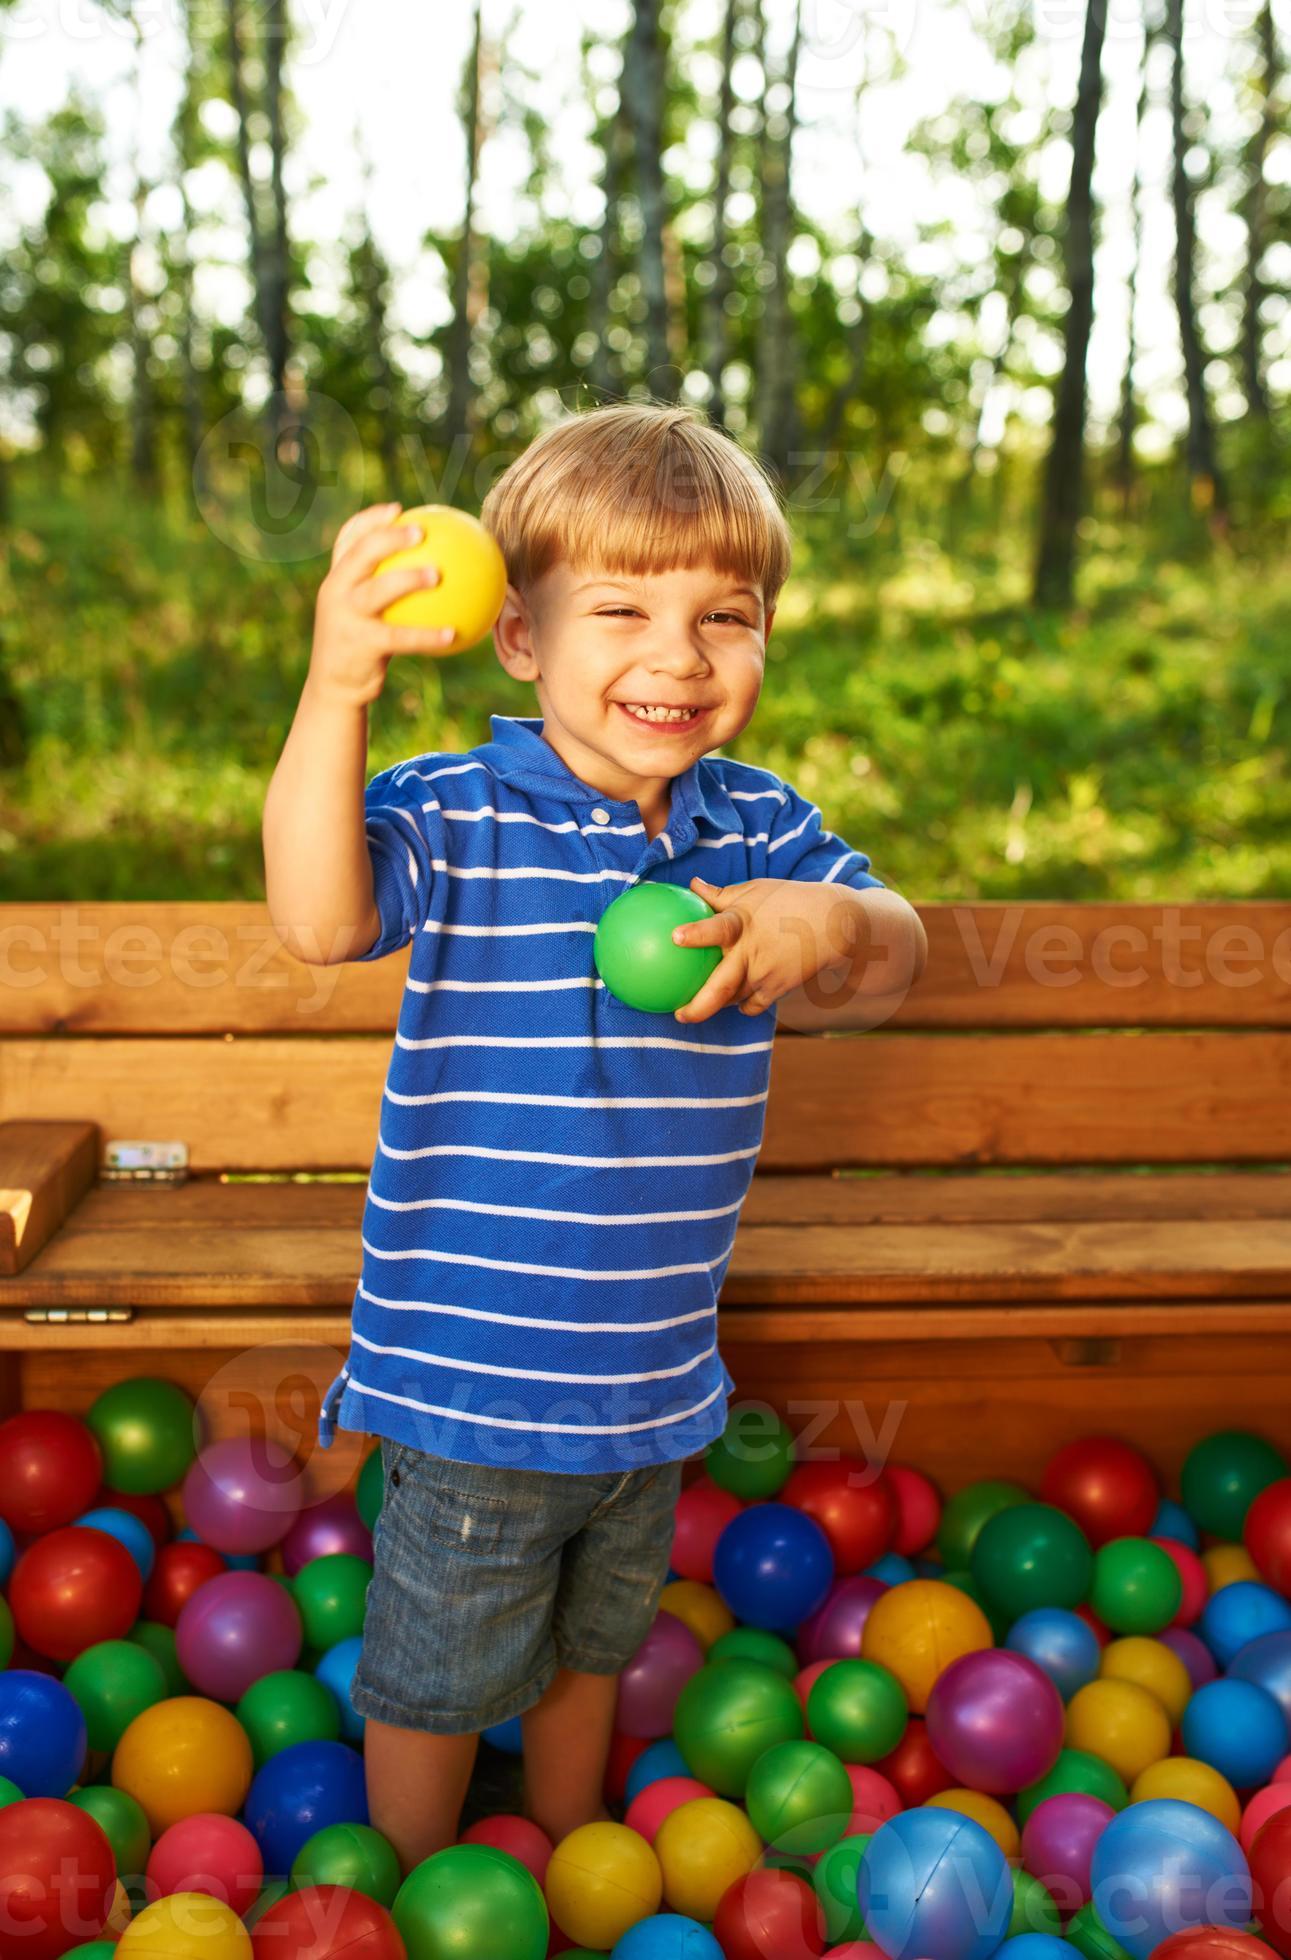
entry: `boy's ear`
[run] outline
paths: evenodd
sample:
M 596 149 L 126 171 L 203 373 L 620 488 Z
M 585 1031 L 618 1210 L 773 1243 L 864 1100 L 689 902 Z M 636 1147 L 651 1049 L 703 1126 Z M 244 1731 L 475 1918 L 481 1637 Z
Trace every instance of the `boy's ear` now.
M 533 647 L 531 618 L 523 596 L 517 587 L 508 583 L 501 611 L 493 628 L 493 643 L 500 663 L 512 678 L 522 681 L 532 681 L 538 677 L 538 669 Z
M 766 615 L 764 638 L 764 646 L 769 640 L 771 635 L 772 627 L 776 614 L 777 606 L 772 606 L 769 610 Z

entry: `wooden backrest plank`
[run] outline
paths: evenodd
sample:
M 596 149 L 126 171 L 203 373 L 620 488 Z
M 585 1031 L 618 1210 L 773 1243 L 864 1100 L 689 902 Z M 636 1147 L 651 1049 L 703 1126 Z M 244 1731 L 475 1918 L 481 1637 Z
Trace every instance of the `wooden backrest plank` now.
M 1275 1162 L 1291 1160 L 1291 1033 L 1124 1033 L 916 1034 L 844 1035 L 776 1042 L 761 1171 L 807 1172 L 840 1167 Z M 185 1141 L 194 1171 L 364 1170 L 371 1162 L 389 1044 L 384 1037 L 342 1036 L 301 1043 L 285 1037 L 33 1040 L 0 1043 L 0 1121 L 38 1117 L 98 1122 L 104 1137 Z
M 1024 903 L 920 906 L 931 944 L 928 971 L 891 1024 L 902 1029 L 1061 1027 L 1291 1027 L 1291 905 L 1271 901 L 1187 906 Z M 262 903 L 125 903 L 0 906 L 0 1034 L 387 1033 L 393 1031 L 407 963 L 406 953 L 375 962 L 309 967 L 282 951 Z

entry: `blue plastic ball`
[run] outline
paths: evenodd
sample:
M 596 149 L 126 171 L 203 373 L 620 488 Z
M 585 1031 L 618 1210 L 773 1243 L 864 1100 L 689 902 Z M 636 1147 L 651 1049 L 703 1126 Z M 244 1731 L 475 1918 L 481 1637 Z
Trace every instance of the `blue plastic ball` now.
M 87 1745 L 85 1717 L 72 1694 L 61 1681 L 38 1671 L 18 1668 L 0 1671 L 0 1774 L 16 1784 L 27 1797 L 64 1798 L 84 1767 Z
M 867 1931 L 889 1960 L 920 1960 L 931 1954 L 939 1960 L 986 1960 L 996 1952 L 1011 1923 L 1014 1901 L 1011 1871 L 996 1840 L 974 1821 L 945 1810 L 928 1807 L 905 1811 L 881 1825 L 864 1850 L 858 1872 L 858 1901 Z
M 0 1586 L 7 1585 L 16 1559 L 16 1547 L 12 1531 L 4 1520 L 0 1518 Z
M 1092 1901 L 1103 1924 L 1135 1960 L 1147 1960 L 1171 1932 L 1200 1927 L 1244 1929 L 1252 1913 L 1252 1887 L 1246 1860 L 1235 1837 L 1208 1812 L 1193 1804 L 1164 1798 L 1131 1804 L 1108 1824 L 1095 1845 L 1091 1865 Z
M 1228 1678 L 1252 1682 L 1268 1691 L 1279 1703 L 1291 1728 L 1291 1632 L 1273 1632 L 1258 1637 L 1240 1649 L 1227 1670 Z
M 1195 1551 L 1200 1551 L 1200 1540 L 1197 1528 L 1190 1515 L 1182 1505 L 1168 1498 L 1162 1498 L 1156 1517 L 1148 1534 L 1152 1538 L 1168 1538 Z
M 324 1652 L 314 1669 L 316 1677 L 330 1689 L 339 1706 L 342 1737 L 349 1742 L 360 1743 L 364 1735 L 365 1719 L 354 1707 L 351 1697 L 351 1687 L 362 1649 L 362 1634 L 356 1634 L 341 1640 Z
M 155 1562 L 156 1546 L 151 1533 L 143 1521 L 130 1512 L 114 1507 L 99 1507 L 85 1512 L 75 1519 L 75 1524 L 101 1530 L 123 1543 L 134 1559 L 145 1582 L 149 1579 Z
M 645 1749 L 632 1765 L 626 1778 L 625 1791 L 626 1802 L 630 1804 L 642 1791 L 653 1783 L 673 1776 L 690 1777 L 691 1773 L 679 1749 L 669 1738 L 652 1743 Z
M 918 1576 L 914 1563 L 903 1555 L 889 1551 L 864 1569 L 864 1576 L 873 1577 L 890 1586 L 902 1584 Z M 931 1576 L 944 1576 L 944 1565 L 939 1565 Z
M 997 1949 L 993 1960 L 1071 1960 L 1075 1950 L 1069 1942 L 1055 1935 L 1043 1932 L 1027 1932 L 1007 1940 Z
M 722 1949 L 712 1934 L 698 1921 L 668 1912 L 640 1921 L 626 1932 L 613 1947 L 610 1960 L 723 1960 Z
M 1240 1792 L 1266 1783 L 1291 1744 L 1287 1718 L 1269 1690 L 1249 1681 L 1228 1676 L 1204 1685 L 1194 1693 L 1184 1710 L 1181 1727 L 1185 1753 L 1216 1768 Z
M 352 1748 L 340 1741 L 310 1740 L 290 1745 L 271 1757 L 254 1776 L 242 1814 L 261 1851 L 267 1876 L 286 1875 L 303 1844 L 317 1831 L 336 1823 L 369 1823 L 363 1757 Z
M 523 1739 L 521 1717 L 515 1716 L 505 1721 L 486 1728 L 482 1731 L 484 1740 L 497 1750 L 510 1755 L 521 1755 L 523 1750 Z
M 834 1580 L 834 1560 L 829 1541 L 821 1526 L 804 1512 L 780 1502 L 752 1504 L 723 1528 L 714 1553 L 713 1578 L 716 1590 L 739 1621 L 773 1632 L 796 1628 L 823 1604 Z
M 1209 1648 L 1221 1669 L 1226 1669 L 1241 1649 L 1252 1641 L 1269 1633 L 1291 1631 L 1291 1603 L 1263 1583 L 1247 1580 L 1227 1584 L 1208 1599 L 1195 1629 Z
M 1073 1611 L 1060 1607 L 1037 1607 L 1021 1615 L 1010 1628 L 1004 1644 L 1009 1649 L 1030 1659 L 1048 1675 L 1065 1702 L 1100 1674 L 1101 1646 L 1092 1628 Z

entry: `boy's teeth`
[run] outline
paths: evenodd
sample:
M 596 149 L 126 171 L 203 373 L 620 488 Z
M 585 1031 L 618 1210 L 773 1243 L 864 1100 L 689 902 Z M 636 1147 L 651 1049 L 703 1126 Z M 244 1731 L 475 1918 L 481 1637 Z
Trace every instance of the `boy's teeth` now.
M 689 718 L 697 711 L 692 709 L 651 708 L 634 704 L 624 704 L 628 712 L 641 719 L 658 720 L 684 720 Z

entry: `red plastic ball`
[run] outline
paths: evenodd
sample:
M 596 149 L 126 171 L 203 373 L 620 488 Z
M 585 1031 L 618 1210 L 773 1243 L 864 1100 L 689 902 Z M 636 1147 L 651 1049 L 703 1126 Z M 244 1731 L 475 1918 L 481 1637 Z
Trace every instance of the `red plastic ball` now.
M 554 1848 L 551 1839 L 536 1823 L 519 1815 L 495 1814 L 480 1819 L 462 1833 L 459 1842 L 488 1845 L 505 1852 L 526 1866 L 541 1887 L 545 1884 L 546 1871 Z
M 44 1533 L 66 1525 L 93 1505 L 101 1481 L 102 1457 L 96 1437 L 84 1422 L 61 1411 L 37 1409 L 20 1412 L 0 1422 L 0 1518 L 17 1533 Z
M 1203 1927 L 1184 1930 L 1171 1935 L 1153 1950 L 1152 1960 L 1276 1960 L 1275 1951 L 1261 1939 L 1242 1931 Z
M 733 1883 L 721 1897 L 713 1923 L 713 1933 L 727 1960 L 819 1960 L 825 1949 L 827 1937 L 821 1905 L 813 1889 L 796 1874 L 780 1868 L 757 1869 Z
M 224 1557 L 212 1548 L 194 1540 L 178 1540 L 164 1545 L 159 1551 L 143 1596 L 143 1617 L 172 1628 L 176 1626 L 182 1609 L 201 1584 L 228 1569 Z
M 160 1834 L 147 1860 L 146 1873 L 149 1899 L 185 1892 L 203 1892 L 224 1902 L 241 1918 L 259 1894 L 263 1873 L 263 1860 L 258 1843 L 246 1825 L 227 1815 L 198 1812 L 171 1825 Z
M 887 1479 L 858 1457 L 844 1456 L 833 1462 L 804 1462 L 794 1469 L 781 1494 L 781 1501 L 803 1511 L 822 1527 L 833 1551 L 838 1576 L 850 1576 L 876 1561 L 890 1547 L 897 1524 L 897 1506 Z
M 62 1799 L 34 1798 L 13 1802 L 0 1811 L 0 1952 L 26 1960 L 54 1960 L 73 1947 L 99 1938 L 106 1924 L 115 1893 L 116 1873 L 112 1845 L 99 1823 L 84 1810 Z
M 1115 1436 L 1096 1435 L 1080 1439 L 1059 1450 L 1046 1466 L 1041 1483 L 1042 1500 L 1067 1512 L 1083 1529 L 1095 1549 L 1120 1536 L 1148 1536 L 1160 1503 L 1159 1480 L 1150 1462 L 1140 1451 Z
M 712 1581 L 714 1550 L 722 1531 L 745 1507 L 739 1498 L 715 1484 L 706 1476 L 701 1476 L 681 1491 L 676 1508 L 674 1536 L 670 1564 L 680 1578 L 708 1584 Z
M 389 1912 L 375 1900 L 348 1887 L 316 1884 L 284 1895 L 261 1914 L 252 1932 L 252 1960 L 332 1960 L 343 1954 L 346 1960 L 406 1960 L 405 1944 Z
M 1256 1916 L 1264 1937 L 1279 1955 L 1291 1956 L 1291 1810 L 1280 1810 L 1267 1820 L 1255 1834 L 1248 1853 L 1248 1862 L 1253 1885 Z
M 10 1580 L 9 1600 L 17 1630 L 33 1649 L 55 1660 L 70 1661 L 87 1647 L 103 1640 L 125 1637 L 138 1617 L 144 1587 L 139 1568 L 127 1547 L 111 1534 L 88 1526 L 64 1526 L 35 1541 L 17 1560 Z
M 1176 1628 L 1188 1628 L 1200 1617 L 1209 1596 L 1209 1583 L 1205 1568 L 1197 1553 L 1180 1541 L 1165 1537 L 1157 1537 L 1150 1541 L 1167 1552 L 1179 1573 L 1182 1588 L 1180 1607 L 1170 1625 Z
M 1244 1543 L 1265 1582 L 1283 1594 L 1291 1594 L 1291 1478 L 1282 1478 L 1266 1487 L 1252 1502 L 1246 1516 L 1243 1532 Z
M 924 1473 L 904 1464 L 888 1464 L 885 1475 L 896 1505 L 897 1521 L 891 1549 L 901 1555 L 912 1558 L 925 1551 L 935 1538 L 942 1514 L 942 1500 L 936 1486 Z
M 703 1798 L 711 1798 L 716 1794 L 710 1787 L 691 1777 L 679 1775 L 657 1779 L 641 1790 L 628 1806 L 623 1822 L 651 1845 L 666 1818 L 684 1803 Z
M 874 1768 L 894 1786 L 906 1808 L 915 1808 L 926 1804 L 931 1797 L 955 1786 L 955 1779 L 937 1756 L 928 1737 L 924 1720 L 912 1716 L 901 1741 L 890 1755 L 874 1764 Z
M 651 1745 L 647 1739 L 628 1736 L 617 1730 L 612 1734 L 604 1782 L 605 1795 L 611 1802 L 621 1802 L 625 1796 L 628 1775 L 637 1759 Z

